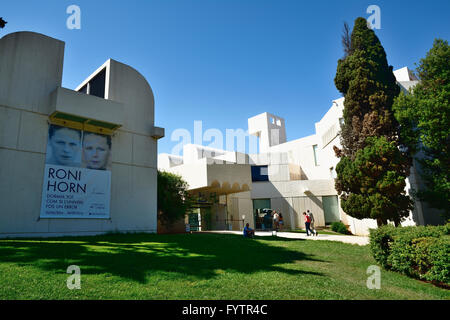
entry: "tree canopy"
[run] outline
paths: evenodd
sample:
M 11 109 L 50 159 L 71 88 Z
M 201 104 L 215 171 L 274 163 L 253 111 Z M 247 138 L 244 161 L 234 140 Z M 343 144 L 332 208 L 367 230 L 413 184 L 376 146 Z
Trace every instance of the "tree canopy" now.
M 158 219 L 160 219 L 161 223 L 168 226 L 180 219 L 190 210 L 193 204 L 193 201 L 188 191 L 188 184 L 179 176 L 168 172 L 158 171 L 157 186 L 157 197 Z
M 420 81 L 408 94 L 401 93 L 395 101 L 393 108 L 395 112 L 395 116 L 401 125 L 400 137 L 410 152 L 416 156 L 420 165 L 420 174 L 427 187 L 417 191 L 419 198 L 429 203 L 431 207 L 442 209 L 446 218 L 450 218 L 450 97 L 450 48 L 447 40 L 436 39 L 432 47 L 425 58 L 421 59 L 416 71 Z

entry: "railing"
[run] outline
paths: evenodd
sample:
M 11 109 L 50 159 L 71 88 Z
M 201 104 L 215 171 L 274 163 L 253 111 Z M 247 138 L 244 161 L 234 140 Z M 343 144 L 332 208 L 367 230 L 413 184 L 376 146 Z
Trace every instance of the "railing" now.
M 242 231 L 244 228 L 245 224 L 245 220 L 241 219 L 237 220 L 238 219 L 219 219 L 221 220 L 217 220 L 211 221 L 211 222 L 209 226 L 202 225 L 202 222 L 196 223 L 198 224 L 193 223 L 189 223 L 189 231 L 198 231 L 203 230 L 201 231 L 214 230 L 232 230 L 236 223 L 237 222 L 239 229 L 237 230 Z M 236 230 L 236 228 L 233 229 Z

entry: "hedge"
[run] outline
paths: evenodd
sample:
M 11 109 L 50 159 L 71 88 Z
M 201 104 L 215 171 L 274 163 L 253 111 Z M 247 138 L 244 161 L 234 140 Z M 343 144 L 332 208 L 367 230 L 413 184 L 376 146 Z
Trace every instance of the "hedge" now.
M 409 276 L 434 282 L 448 284 L 450 283 L 450 224 L 443 226 L 429 226 L 395 227 L 390 225 L 370 230 L 370 249 L 375 260 L 386 269 L 400 272 Z
M 348 230 L 346 226 L 341 222 L 333 222 L 331 225 L 331 229 L 332 231 L 344 234 L 351 234 Z

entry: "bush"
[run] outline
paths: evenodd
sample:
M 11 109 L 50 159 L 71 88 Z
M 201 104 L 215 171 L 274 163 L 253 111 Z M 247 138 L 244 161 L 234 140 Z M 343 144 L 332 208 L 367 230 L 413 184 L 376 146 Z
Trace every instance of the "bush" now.
M 435 281 L 443 283 L 450 283 L 450 236 L 444 236 L 440 238 L 424 238 L 414 239 L 414 245 L 416 252 L 413 268 L 417 271 L 413 275 L 429 281 Z
M 331 230 L 335 232 L 337 232 L 343 234 L 350 234 L 350 233 L 345 225 L 341 222 L 333 222 L 331 226 Z
M 382 266 L 387 269 L 390 269 L 390 265 L 388 263 L 388 258 L 391 253 L 391 245 L 394 240 L 393 235 L 396 231 L 396 227 L 389 225 L 378 228 L 370 230 L 370 249 L 375 260 Z
M 446 283 L 450 283 L 450 235 L 449 237 L 450 223 L 445 226 L 436 226 L 402 227 L 384 226 L 377 229 L 372 229 L 370 233 L 370 249 L 375 260 L 385 268 L 400 272 L 410 276 L 435 282 Z

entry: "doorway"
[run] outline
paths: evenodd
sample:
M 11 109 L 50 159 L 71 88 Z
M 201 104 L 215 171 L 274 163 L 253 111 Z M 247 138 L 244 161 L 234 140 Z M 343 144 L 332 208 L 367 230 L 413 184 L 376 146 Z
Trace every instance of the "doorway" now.
M 322 201 L 325 219 L 325 224 L 328 225 L 333 223 L 334 222 L 338 222 L 340 221 L 340 217 L 338 204 L 338 200 L 337 196 L 322 196 Z
M 271 203 L 270 199 L 255 199 L 254 198 L 253 203 L 254 225 L 256 230 L 270 230 L 272 227 L 272 217 L 270 214 Z M 263 210 L 265 209 L 270 209 L 268 210 Z

